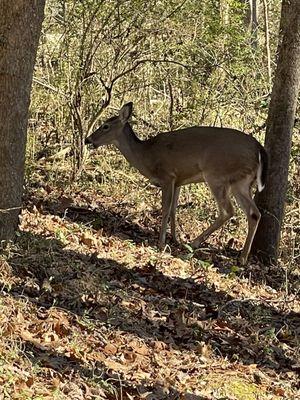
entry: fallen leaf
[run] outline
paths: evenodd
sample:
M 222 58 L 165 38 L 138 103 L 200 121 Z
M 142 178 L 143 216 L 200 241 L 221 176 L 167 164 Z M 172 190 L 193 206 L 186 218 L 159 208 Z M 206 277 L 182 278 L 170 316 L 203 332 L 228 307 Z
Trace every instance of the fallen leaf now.
M 26 383 L 27 386 L 30 387 L 33 385 L 34 381 L 34 377 L 32 376 L 31 376 L 27 378 Z
M 149 354 L 149 350 L 147 346 L 144 344 L 137 341 L 131 341 L 129 344 L 129 345 L 135 353 L 140 354 L 138 355 L 143 355 L 145 356 Z
M 128 372 L 131 368 L 128 364 L 127 366 L 117 362 L 110 360 L 106 359 L 104 362 L 105 366 L 108 368 L 113 370 L 114 371 L 119 371 Z
M 61 382 L 58 378 L 54 377 L 51 382 L 53 387 L 55 388 L 59 388 Z
M 86 233 L 85 233 L 81 235 L 80 239 L 82 243 L 89 247 L 91 247 L 96 244 L 95 238 L 94 238 L 90 235 Z
M 109 343 L 104 347 L 103 352 L 107 355 L 114 355 L 116 354 L 118 350 L 116 346 L 112 344 Z
M 283 388 L 279 387 L 275 387 L 273 391 L 275 395 L 283 397 L 284 395 L 285 397 L 285 392 Z
M 69 321 L 66 319 L 61 319 L 54 324 L 54 329 L 56 333 L 59 337 L 64 337 L 69 335 L 70 331 Z

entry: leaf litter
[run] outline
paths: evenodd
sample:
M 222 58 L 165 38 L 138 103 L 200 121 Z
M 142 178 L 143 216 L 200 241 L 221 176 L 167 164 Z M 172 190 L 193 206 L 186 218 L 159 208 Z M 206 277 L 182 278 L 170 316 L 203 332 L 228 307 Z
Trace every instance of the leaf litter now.
M 124 200 L 86 191 L 70 196 L 50 190 L 45 201 L 41 190 L 35 190 L 26 200 L 27 207 L 23 210 L 20 235 L 16 244 L 3 249 L 0 263 L 1 295 L 0 331 L 0 368 L 1 398 L 84 399 L 233 399 L 300 399 L 299 370 L 300 305 L 296 283 L 287 296 L 284 287 L 284 282 L 278 271 L 269 285 L 263 280 L 268 273 L 260 264 L 252 262 L 247 270 L 239 270 L 230 252 L 219 251 L 211 246 L 192 255 L 188 247 L 177 248 L 172 246 L 160 253 L 155 246 L 159 213 L 147 209 L 144 216 L 140 204 L 137 215 Z M 147 227 L 150 220 L 154 230 Z

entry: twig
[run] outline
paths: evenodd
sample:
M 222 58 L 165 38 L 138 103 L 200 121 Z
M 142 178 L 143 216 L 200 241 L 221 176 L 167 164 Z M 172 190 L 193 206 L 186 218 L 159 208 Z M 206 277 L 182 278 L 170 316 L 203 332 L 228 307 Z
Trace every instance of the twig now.
M 1 208 L 0 209 L 0 213 L 7 213 L 11 211 L 18 210 L 22 208 L 22 206 L 20 206 L 18 207 L 4 208 L 5 209 Z

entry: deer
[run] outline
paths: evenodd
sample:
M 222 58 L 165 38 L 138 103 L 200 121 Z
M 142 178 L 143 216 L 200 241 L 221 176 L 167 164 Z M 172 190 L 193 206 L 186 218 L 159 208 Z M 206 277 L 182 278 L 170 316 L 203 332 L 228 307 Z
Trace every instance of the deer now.
M 252 197 L 251 189 L 256 180 L 258 191 L 263 191 L 266 182 L 268 163 L 268 157 L 264 148 L 254 137 L 235 129 L 220 127 L 194 126 L 167 132 L 160 133 L 145 140 L 141 140 L 135 133 L 130 124 L 133 107 L 133 102 L 123 105 L 116 116 L 109 118 L 85 140 L 85 144 L 96 148 L 107 145 L 114 144 L 127 160 L 131 166 L 135 168 L 153 184 L 161 188 L 162 192 L 162 215 L 159 239 L 159 249 L 165 249 L 167 227 L 170 219 L 172 240 L 177 244 L 176 227 L 176 212 L 181 186 L 193 183 L 206 182 L 218 206 L 218 215 L 211 225 L 192 241 L 191 246 L 195 251 L 214 232 L 226 223 L 234 214 L 234 209 L 232 203 L 232 195 L 246 216 L 248 224 L 248 231 L 244 246 L 241 252 L 239 261 L 242 265 L 246 264 L 255 234 L 260 220 L 261 214 Z

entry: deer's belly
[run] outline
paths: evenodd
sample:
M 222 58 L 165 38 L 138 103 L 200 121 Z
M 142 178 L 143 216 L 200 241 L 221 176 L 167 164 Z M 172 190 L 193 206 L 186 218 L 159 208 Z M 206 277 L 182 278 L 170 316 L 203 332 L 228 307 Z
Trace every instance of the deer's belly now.
M 180 185 L 184 185 L 194 183 L 204 182 L 205 180 L 202 172 L 198 172 L 191 176 L 186 177 L 182 177 L 182 178 L 178 180 L 178 182 Z

